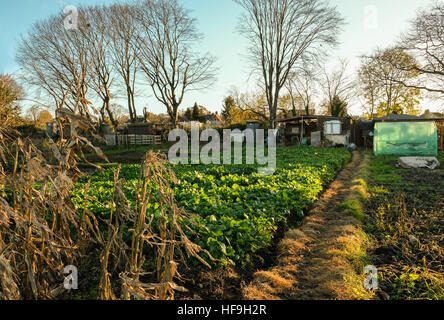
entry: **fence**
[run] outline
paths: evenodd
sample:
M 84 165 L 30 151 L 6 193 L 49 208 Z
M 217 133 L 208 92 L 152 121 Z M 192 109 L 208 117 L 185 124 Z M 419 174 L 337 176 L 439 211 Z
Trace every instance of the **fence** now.
M 105 139 L 108 146 L 121 145 L 157 145 L 162 143 L 162 138 L 158 135 L 138 135 L 133 134 L 129 135 L 105 135 Z

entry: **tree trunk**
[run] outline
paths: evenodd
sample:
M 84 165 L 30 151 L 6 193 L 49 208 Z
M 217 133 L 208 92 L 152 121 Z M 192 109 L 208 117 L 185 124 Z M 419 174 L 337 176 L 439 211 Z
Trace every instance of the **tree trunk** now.
M 134 118 L 137 120 L 137 111 L 135 106 L 135 102 L 134 93 L 132 89 L 131 90 L 131 99 L 133 111 Z
M 131 98 L 130 94 L 127 89 L 128 106 L 129 113 L 130 119 L 130 120 L 133 124 L 135 121 L 135 116 L 134 118 L 131 102 Z
M 173 128 L 177 128 L 178 118 L 178 111 L 179 105 L 176 103 L 172 103 L 174 104 L 170 107 L 167 107 L 169 116 L 170 116 L 171 121 Z
M 114 128 L 116 129 L 118 125 L 111 111 L 110 106 L 110 100 L 108 96 L 105 101 L 105 108 L 107 112 L 111 122 Z
M 102 108 L 100 110 L 100 118 L 101 116 L 100 123 L 101 121 L 100 125 L 102 125 L 105 121 L 105 103 L 103 103 Z

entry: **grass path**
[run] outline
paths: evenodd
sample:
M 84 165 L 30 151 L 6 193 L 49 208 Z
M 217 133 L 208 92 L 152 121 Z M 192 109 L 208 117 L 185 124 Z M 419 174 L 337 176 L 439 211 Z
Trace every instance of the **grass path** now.
M 355 189 L 359 187 L 354 181 L 358 178 L 358 174 L 368 163 L 368 157 L 360 152 L 355 152 L 351 161 L 338 175 L 336 179 L 304 220 L 302 227 L 289 230 L 284 238 L 279 244 L 277 264 L 270 270 L 263 270 L 255 273 L 252 281 L 243 290 L 244 299 L 264 299 L 268 300 L 277 299 L 294 300 L 313 299 L 368 299 L 373 296 L 363 288 L 364 276 L 360 275 L 364 266 L 366 238 L 361 229 L 361 223 L 351 214 L 345 213 L 341 206 L 350 202 L 359 194 Z

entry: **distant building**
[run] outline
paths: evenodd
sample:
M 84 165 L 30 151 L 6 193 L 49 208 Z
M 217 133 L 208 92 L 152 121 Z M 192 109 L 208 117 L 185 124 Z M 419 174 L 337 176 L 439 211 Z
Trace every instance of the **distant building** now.
M 429 111 L 431 110 L 426 110 L 422 116 L 421 114 L 421 118 L 430 119 L 440 119 L 444 118 L 444 113 L 434 112 Z
M 183 122 L 178 122 L 177 125 L 179 129 L 182 129 L 187 131 L 190 132 L 193 127 L 199 127 L 197 128 L 202 129 L 204 128 L 204 124 L 198 121 L 181 121 Z
M 204 122 L 205 126 L 207 129 L 212 128 L 221 128 L 223 127 L 225 123 L 223 118 L 217 112 L 215 113 L 209 114 L 202 117 L 202 121 Z
M 214 113 L 202 116 L 203 123 L 204 122 L 223 122 L 223 120 L 221 116 L 217 114 L 219 113 L 217 112 L 215 113 Z
M 193 125 L 197 125 L 201 128 L 211 129 L 212 128 L 222 128 L 224 125 L 224 121 L 222 117 L 217 112 L 215 113 L 211 113 L 205 114 L 199 117 L 201 119 L 198 121 L 190 121 L 183 115 L 179 116 L 179 120 L 178 125 L 181 127 L 185 129 L 189 129 Z

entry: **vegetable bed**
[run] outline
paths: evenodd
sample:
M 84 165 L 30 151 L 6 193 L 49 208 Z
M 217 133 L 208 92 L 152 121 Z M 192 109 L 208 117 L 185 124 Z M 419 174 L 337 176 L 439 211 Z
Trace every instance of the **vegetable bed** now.
M 190 232 L 190 239 L 203 248 L 209 251 L 216 261 L 208 261 L 214 264 L 248 263 L 255 252 L 271 244 L 277 227 L 292 214 L 302 218 L 306 209 L 317 199 L 323 188 L 333 180 L 338 170 L 350 160 L 351 154 L 346 149 L 324 149 L 304 147 L 277 148 L 277 168 L 275 174 L 270 176 L 262 176 L 257 173 L 257 167 L 253 165 L 175 165 L 173 169 L 179 182 L 173 185 L 176 200 L 186 211 L 195 215 L 194 220 L 197 224 L 189 226 L 195 233 Z M 113 174 L 115 168 L 109 168 L 103 174 L 98 172 L 88 177 L 82 178 L 76 185 L 73 195 L 73 201 L 81 212 L 85 204 L 84 197 L 85 184 L 91 179 L 91 186 L 88 194 L 96 200 L 87 202 L 87 209 L 103 220 L 107 217 L 111 209 L 114 190 Z M 140 165 L 123 165 L 120 176 L 123 180 L 124 191 L 131 205 L 136 205 L 135 192 L 139 179 Z M 153 199 L 149 206 L 150 213 L 156 217 L 159 211 L 158 203 Z

